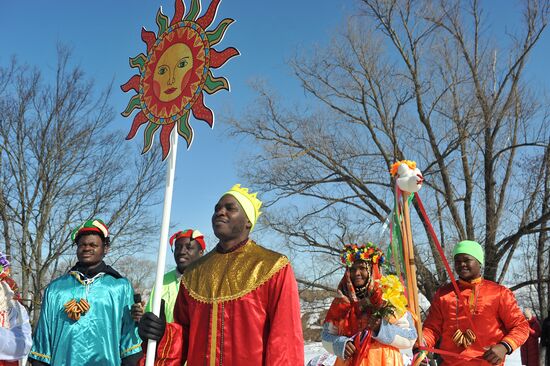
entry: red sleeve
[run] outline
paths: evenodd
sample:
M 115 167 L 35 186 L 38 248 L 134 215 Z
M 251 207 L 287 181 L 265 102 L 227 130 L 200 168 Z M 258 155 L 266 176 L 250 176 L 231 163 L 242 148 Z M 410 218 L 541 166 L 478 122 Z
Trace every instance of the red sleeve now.
M 438 290 L 434 296 L 429 309 L 428 314 L 424 322 L 422 331 L 424 340 L 426 344 L 426 346 L 431 348 L 435 346 L 441 335 L 443 328 L 443 317 L 441 309 L 441 290 Z
M 189 319 L 188 315 L 185 295 L 187 292 L 181 284 L 174 310 L 174 323 L 167 323 L 165 332 L 162 339 L 158 342 L 157 349 L 157 353 L 155 357 L 155 366 L 180 366 L 185 364 L 187 355 L 187 338 L 189 327 Z M 145 356 L 139 361 L 139 366 L 144 366 L 145 362 Z
M 507 332 L 505 336 L 502 340 L 508 343 L 514 350 L 521 346 L 527 339 L 529 335 L 529 324 L 518 305 L 514 294 L 508 289 L 503 287 L 500 294 L 499 316 Z
M 286 365 L 304 365 L 304 346 L 301 322 L 300 306 L 297 285 L 292 269 L 290 265 L 287 265 L 273 276 L 266 285 L 269 286 L 268 314 L 270 327 L 266 349 L 265 366 Z
M 179 366 L 183 364 L 181 360 L 182 350 L 182 346 L 181 342 L 182 336 L 182 329 L 180 325 L 176 323 L 167 323 L 166 329 L 163 337 L 159 342 L 157 346 L 157 352 L 155 356 L 155 366 Z M 143 357 L 139 361 L 138 366 L 145 366 L 146 352 L 145 350 Z
M 187 360 L 187 356 L 189 341 L 188 343 L 189 329 L 189 310 L 187 300 L 188 292 L 182 282 L 179 290 L 174 309 L 174 322 L 180 326 L 181 326 L 181 365 L 184 365 Z

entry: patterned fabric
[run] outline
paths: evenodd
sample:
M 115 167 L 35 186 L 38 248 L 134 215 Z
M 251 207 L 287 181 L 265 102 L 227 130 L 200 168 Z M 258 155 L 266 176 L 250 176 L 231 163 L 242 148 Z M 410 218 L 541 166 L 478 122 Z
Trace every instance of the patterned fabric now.
M 12 298 L 14 294 L 10 287 L 5 281 L 0 281 L 0 366 L 2 361 L 11 361 L 20 360 L 27 356 L 32 344 L 31 327 L 26 309 L 17 301 Z
M 181 280 L 192 297 L 198 301 L 210 303 L 227 301 L 237 299 L 253 291 L 265 283 L 276 273 L 289 263 L 288 258 L 280 254 L 262 247 L 250 240 L 241 247 L 229 253 L 224 253 L 214 250 L 195 261 L 185 270 Z

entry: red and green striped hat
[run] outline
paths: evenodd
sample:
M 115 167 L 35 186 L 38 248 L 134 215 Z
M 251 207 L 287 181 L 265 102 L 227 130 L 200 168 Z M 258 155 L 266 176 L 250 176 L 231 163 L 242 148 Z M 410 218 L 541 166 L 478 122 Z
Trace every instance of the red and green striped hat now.
M 169 240 L 171 246 L 173 246 L 175 242 L 176 241 L 181 238 L 190 238 L 190 240 L 196 240 L 204 251 L 206 248 L 204 237 L 202 233 L 198 230 L 189 229 L 184 231 L 179 231 L 172 235 Z
M 79 234 L 86 232 L 96 232 L 102 234 L 104 238 L 109 238 L 109 233 L 107 225 L 100 219 L 94 219 L 88 220 L 73 230 L 71 236 L 72 241 L 75 241 Z

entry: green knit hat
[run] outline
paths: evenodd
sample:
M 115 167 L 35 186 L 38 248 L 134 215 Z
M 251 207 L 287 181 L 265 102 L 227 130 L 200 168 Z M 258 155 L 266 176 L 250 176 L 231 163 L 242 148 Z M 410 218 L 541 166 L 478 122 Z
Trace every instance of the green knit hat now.
M 453 257 L 459 254 L 467 254 L 472 256 L 479 261 L 481 265 L 484 265 L 484 253 L 483 249 L 479 243 L 475 241 L 468 240 L 464 240 L 456 244 L 453 250 Z

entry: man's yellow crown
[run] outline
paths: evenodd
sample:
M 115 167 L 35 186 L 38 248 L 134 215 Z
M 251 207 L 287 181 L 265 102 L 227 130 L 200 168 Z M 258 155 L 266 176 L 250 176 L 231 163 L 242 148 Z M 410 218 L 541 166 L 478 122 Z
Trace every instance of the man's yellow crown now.
M 257 193 L 249 193 L 249 192 L 248 188 L 241 187 L 241 185 L 239 184 L 235 184 L 230 190 L 238 192 L 247 198 L 252 204 L 254 208 L 255 213 L 255 217 L 256 219 L 260 216 L 261 212 L 260 211 L 260 207 L 262 206 L 262 202 L 257 198 Z

